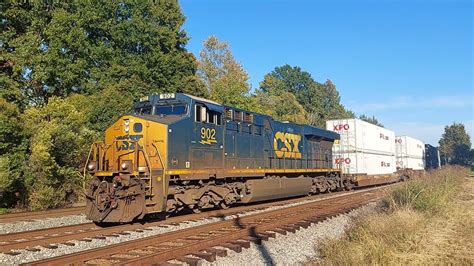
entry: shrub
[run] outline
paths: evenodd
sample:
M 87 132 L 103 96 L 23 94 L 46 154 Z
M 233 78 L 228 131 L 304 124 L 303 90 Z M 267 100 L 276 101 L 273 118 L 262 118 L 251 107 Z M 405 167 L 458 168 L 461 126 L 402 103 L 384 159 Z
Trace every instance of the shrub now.
M 408 208 L 429 213 L 433 213 L 442 209 L 446 204 L 451 196 L 459 189 L 459 185 L 464 177 L 467 173 L 466 169 L 459 167 L 447 167 L 438 171 L 434 171 L 424 176 L 405 183 L 393 189 L 392 193 L 384 200 L 391 209 Z
M 67 202 L 67 196 L 76 195 L 81 189 L 82 179 L 79 172 L 90 145 L 99 135 L 87 128 L 88 109 L 82 104 L 87 101 L 85 96 L 76 95 L 65 99 L 51 97 L 48 104 L 42 107 L 27 109 L 22 117 L 25 123 L 25 131 L 30 137 L 30 154 L 28 160 L 28 166 L 31 174 L 26 176 L 25 182 L 29 195 L 29 203 L 32 209 L 42 209 L 60 206 Z

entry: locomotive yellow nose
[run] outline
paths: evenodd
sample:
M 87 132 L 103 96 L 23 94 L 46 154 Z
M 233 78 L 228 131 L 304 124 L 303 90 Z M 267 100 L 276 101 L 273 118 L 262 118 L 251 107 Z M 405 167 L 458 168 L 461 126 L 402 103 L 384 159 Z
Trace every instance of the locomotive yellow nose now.
M 152 169 L 163 169 L 166 165 L 166 155 L 167 127 L 166 125 L 134 116 L 124 116 L 114 123 L 105 133 L 105 142 L 109 149 L 106 154 L 110 169 L 121 172 L 130 172 L 128 173 L 149 171 Z

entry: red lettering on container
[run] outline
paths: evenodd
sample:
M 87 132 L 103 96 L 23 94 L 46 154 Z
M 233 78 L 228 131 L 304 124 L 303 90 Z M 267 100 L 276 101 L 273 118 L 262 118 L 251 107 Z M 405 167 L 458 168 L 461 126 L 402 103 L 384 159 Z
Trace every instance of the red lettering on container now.
M 341 163 L 349 164 L 351 163 L 351 159 L 349 158 L 336 158 L 335 160 L 335 164 L 343 164 Z
M 338 125 L 333 125 L 333 131 L 337 131 L 348 130 L 349 128 L 349 124 L 340 124 Z

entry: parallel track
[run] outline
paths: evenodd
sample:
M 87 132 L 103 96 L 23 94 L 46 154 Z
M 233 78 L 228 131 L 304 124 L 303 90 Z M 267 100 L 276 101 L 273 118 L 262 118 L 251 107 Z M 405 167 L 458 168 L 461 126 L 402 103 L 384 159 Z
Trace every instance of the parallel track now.
M 0 215 L 0 223 L 9 223 L 23 221 L 28 221 L 38 219 L 50 218 L 59 217 L 70 215 L 76 215 L 84 213 L 84 207 L 70 207 L 72 208 L 55 209 L 43 211 L 27 212 L 21 212 L 5 214 Z
M 228 220 L 221 221 L 130 241 L 90 250 L 31 263 L 33 265 L 72 264 L 76 265 L 91 264 L 119 264 L 136 265 L 165 262 L 175 259 L 193 264 L 202 259 L 214 261 L 217 256 L 225 255 L 226 251 L 218 247 L 226 247 L 236 251 L 250 246 L 250 241 L 258 243 L 271 237 L 275 237 L 276 233 L 286 234 L 288 231 L 293 232 L 301 227 L 306 227 L 332 216 L 345 212 L 381 198 L 387 190 L 383 187 L 343 194 L 337 197 L 328 197 L 324 199 L 294 206 L 268 211 Z

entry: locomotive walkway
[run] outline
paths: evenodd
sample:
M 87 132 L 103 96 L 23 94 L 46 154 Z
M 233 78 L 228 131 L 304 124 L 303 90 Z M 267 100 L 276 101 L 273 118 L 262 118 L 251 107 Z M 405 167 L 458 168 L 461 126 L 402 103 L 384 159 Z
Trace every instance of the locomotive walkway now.
M 302 227 L 304 228 L 341 213 L 347 212 L 370 202 L 379 200 L 388 190 L 384 187 L 342 193 L 337 196 L 327 196 L 320 200 L 278 209 L 220 221 L 180 230 L 121 243 L 44 260 L 31 263 L 31 265 L 72 264 L 121 264 L 134 265 L 164 262 L 175 260 L 191 264 L 196 264 L 202 259 L 212 262 L 216 260 L 216 256 L 225 256 L 227 252 L 226 248 L 239 252 L 244 248 L 248 248 L 251 242 L 259 243 L 278 234 L 284 234 L 295 231 Z M 230 213 L 241 212 L 247 205 L 229 210 L 203 213 L 199 214 L 211 216 L 228 215 L 225 211 Z M 187 215 L 168 220 L 160 223 L 177 223 L 179 219 L 185 220 L 196 219 L 194 215 Z

